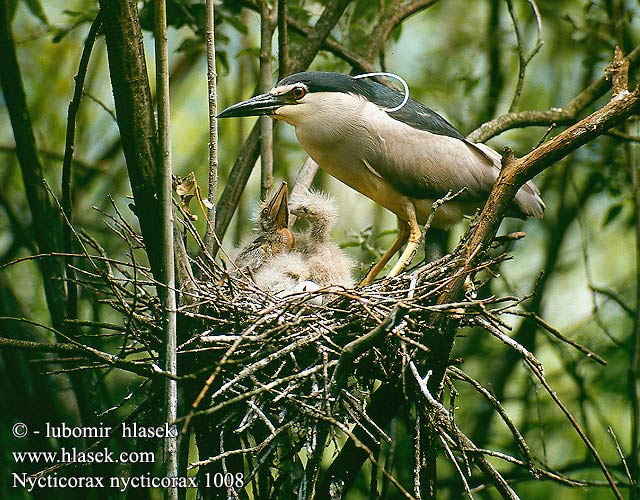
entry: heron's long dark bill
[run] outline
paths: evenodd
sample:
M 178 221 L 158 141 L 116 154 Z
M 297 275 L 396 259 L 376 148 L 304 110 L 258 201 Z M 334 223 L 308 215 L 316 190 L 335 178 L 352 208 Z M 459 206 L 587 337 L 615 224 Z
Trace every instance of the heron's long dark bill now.
M 234 104 L 218 114 L 218 118 L 268 115 L 272 114 L 278 108 L 287 103 L 286 99 L 282 96 L 278 96 L 268 93 L 255 96 L 247 100 Z
M 269 211 L 275 222 L 275 229 L 288 228 L 288 218 L 289 214 L 288 207 L 288 186 L 286 182 L 282 182 L 281 186 L 272 198 L 268 206 Z

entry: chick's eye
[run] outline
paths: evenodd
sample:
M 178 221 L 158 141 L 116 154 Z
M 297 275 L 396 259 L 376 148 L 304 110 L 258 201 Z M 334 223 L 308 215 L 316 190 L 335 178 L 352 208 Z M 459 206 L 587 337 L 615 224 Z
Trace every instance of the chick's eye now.
M 295 87 L 292 91 L 292 96 L 296 99 L 300 99 L 306 95 L 306 89 L 303 87 Z

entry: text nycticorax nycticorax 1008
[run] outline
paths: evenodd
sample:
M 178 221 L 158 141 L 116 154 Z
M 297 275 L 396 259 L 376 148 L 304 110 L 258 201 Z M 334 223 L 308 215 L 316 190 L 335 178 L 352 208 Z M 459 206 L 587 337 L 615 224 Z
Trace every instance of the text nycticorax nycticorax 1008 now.
M 398 217 L 399 231 L 396 240 L 369 272 L 364 282 L 371 282 L 408 238 L 407 247 L 389 274 L 393 277 L 400 272 L 415 250 L 421 234 L 420 225 L 426 222 L 434 200 L 465 188 L 462 194 L 439 208 L 432 223 L 433 227 L 446 229 L 460 220 L 464 214 L 473 213 L 486 199 L 498 176 L 501 165 L 501 155 L 486 145 L 472 143 L 442 117 L 427 107 L 411 99 L 398 109 L 394 110 L 403 100 L 403 95 L 376 82 L 337 73 L 317 72 L 304 72 L 285 77 L 269 92 L 236 104 L 221 112 L 219 118 L 261 115 L 269 115 L 293 125 L 298 139 L 305 150 L 325 171 L 394 213 Z M 528 182 L 517 192 L 510 215 L 518 217 L 543 217 L 545 205 L 535 184 Z

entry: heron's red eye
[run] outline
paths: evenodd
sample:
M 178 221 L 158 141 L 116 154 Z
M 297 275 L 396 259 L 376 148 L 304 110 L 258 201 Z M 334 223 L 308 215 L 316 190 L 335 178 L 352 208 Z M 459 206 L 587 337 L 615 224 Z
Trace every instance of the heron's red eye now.
M 292 96 L 297 100 L 301 99 L 302 98 L 306 95 L 306 89 L 303 87 L 295 87 L 292 91 Z

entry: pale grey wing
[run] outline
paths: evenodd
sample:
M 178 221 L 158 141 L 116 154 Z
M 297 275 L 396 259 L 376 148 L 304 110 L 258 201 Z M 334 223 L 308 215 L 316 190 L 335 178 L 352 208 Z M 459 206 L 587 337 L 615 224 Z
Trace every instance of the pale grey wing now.
M 399 191 L 405 195 L 417 199 L 436 199 L 445 195 L 449 190 L 456 192 L 464 188 L 464 192 L 456 199 L 460 202 L 482 203 L 489 194 L 497 179 L 500 169 L 501 155 L 490 147 L 483 144 L 473 144 L 461 138 L 437 134 L 415 128 L 407 124 L 399 127 L 397 121 L 390 117 L 378 129 L 369 131 L 370 137 L 378 137 L 383 140 L 372 140 L 366 149 L 363 157 L 368 168 L 377 172 Z M 544 205 L 537 188 L 531 181 L 518 191 L 516 197 L 513 215 L 541 217 L 544 211 Z
M 458 201 L 480 202 L 487 196 L 494 184 L 499 172 L 498 166 L 488 158 L 485 152 L 462 139 L 445 135 L 441 135 L 417 129 L 405 124 L 399 127 L 397 122 L 389 117 L 386 123 L 378 124 L 376 130 L 369 130 L 368 134 L 372 139 L 365 149 L 363 159 L 369 169 L 375 171 L 401 193 L 414 199 L 435 199 L 443 196 L 450 190 L 455 192 L 467 188 Z

